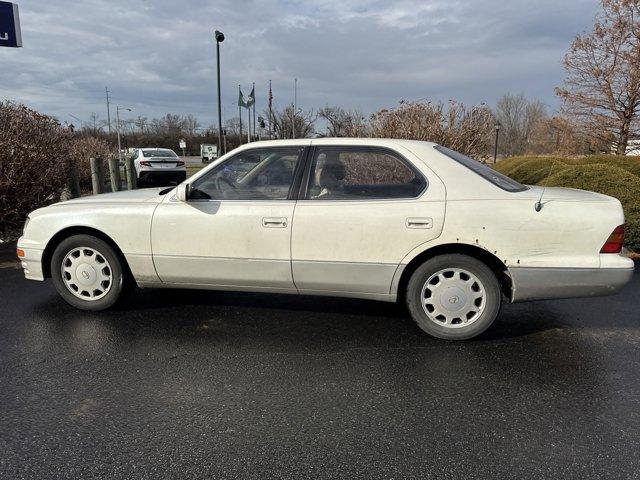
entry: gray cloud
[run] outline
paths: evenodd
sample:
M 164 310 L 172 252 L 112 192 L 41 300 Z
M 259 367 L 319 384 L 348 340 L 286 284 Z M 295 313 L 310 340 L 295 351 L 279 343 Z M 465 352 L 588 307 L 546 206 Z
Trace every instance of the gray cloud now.
M 425 1 L 333 0 L 264 0 L 104 1 L 20 1 L 24 48 L 0 50 L 0 98 L 20 101 L 65 120 L 72 114 L 86 119 L 92 111 L 105 118 L 104 85 L 109 85 L 115 103 L 133 107 L 133 115 L 158 116 L 167 112 L 195 114 L 206 125 L 214 122 L 216 109 L 215 52 L 211 32 L 214 27 L 224 31 L 228 39 L 222 44 L 223 102 L 226 117 L 236 116 L 237 84 L 247 93 L 253 80 L 257 83 L 258 109 L 265 108 L 268 80 L 272 79 L 276 106 L 292 101 L 293 77 L 299 78 L 299 104 L 308 109 L 330 104 L 356 107 L 368 113 L 382 107 L 393 107 L 400 99 L 457 99 L 468 103 L 493 102 L 505 92 L 522 92 L 542 99 L 553 108 L 557 103 L 552 90 L 562 79 L 561 59 L 574 35 L 590 27 L 597 7 L 595 0 L 556 1 L 440 0 Z

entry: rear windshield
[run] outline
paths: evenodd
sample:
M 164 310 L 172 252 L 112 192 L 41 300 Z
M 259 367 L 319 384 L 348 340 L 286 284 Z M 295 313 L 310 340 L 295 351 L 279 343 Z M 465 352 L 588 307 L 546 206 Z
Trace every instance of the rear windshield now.
M 178 156 L 171 150 L 165 149 L 152 149 L 150 150 L 142 150 L 143 156 L 146 157 L 169 157 L 174 158 Z
M 511 192 L 520 192 L 528 189 L 529 188 L 512 179 L 498 172 L 486 165 L 467 156 L 437 144 L 434 148 L 443 154 L 463 165 L 490 182 L 502 189 Z

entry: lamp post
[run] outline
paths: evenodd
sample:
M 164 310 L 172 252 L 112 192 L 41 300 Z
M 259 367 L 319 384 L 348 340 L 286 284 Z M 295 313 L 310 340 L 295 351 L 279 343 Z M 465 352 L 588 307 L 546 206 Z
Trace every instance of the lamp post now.
M 223 33 L 217 30 L 215 30 L 214 34 L 216 42 L 217 75 L 217 88 L 218 110 L 218 151 L 221 152 L 223 151 L 222 128 L 222 117 L 221 96 L 220 73 L 220 44 L 224 41 L 225 37 Z
M 121 126 L 119 114 L 119 110 L 121 109 L 126 110 L 130 112 L 132 111 L 131 108 L 123 107 L 119 105 L 116 106 L 117 126 L 117 131 L 118 151 L 118 155 L 120 164 L 122 163 L 121 142 Z
M 499 122 L 498 121 L 495 125 L 495 135 L 494 156 L 494 164 L 498 163 L 497 162 L 498 143 L 499 133 L 501 126 Z

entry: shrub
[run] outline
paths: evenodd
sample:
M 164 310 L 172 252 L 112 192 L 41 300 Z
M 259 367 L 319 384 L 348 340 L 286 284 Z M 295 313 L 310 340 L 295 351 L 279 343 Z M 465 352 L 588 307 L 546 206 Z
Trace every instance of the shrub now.
M 640 157 L 619 156 L 611 155 L 591 155 L 591 156 L 572 158 L 568 157 L 546 156 L 520 156 L 508 158 L 497 163 L 494 168 L 504 174 L 510 176 L 514 175 L 514 170 L 518 168 L 523 164 L 532 161 L 540 162 L 541 165 L 546 162 L 550 162 L 560 163 L 568 165 L 603 164 L 614 165 L 636 175 L 640 176 Z M 514 179 L 521 181 L 514 176 Z
M 67 184 L 71 138 L 71 133 L 62 127 L 54 118 L 41 114 L 24 106 L 8 102 L 0 102 L 0 230 L 3 236 L 20 228 L 31 210 L 59 200 L 61 192 Z
M 565 159 L 564 161 L 569 164 L 579 165 L 588 164 L 603 164 L 615 166 L 634 174 L 635 175 L 640 176 L 640 158 L 635 157 L 608 155 L 594 155 L 588 157 L 573 159 Z
M 548 157 L 543 157 L 539 158 L 534 158 L 515 165 L 510 171 L 509 175 L 519 179 L 520 182 L 529 185 L 536 184 L 548 176 L 566 167 L 566 164 L 556 158 Z

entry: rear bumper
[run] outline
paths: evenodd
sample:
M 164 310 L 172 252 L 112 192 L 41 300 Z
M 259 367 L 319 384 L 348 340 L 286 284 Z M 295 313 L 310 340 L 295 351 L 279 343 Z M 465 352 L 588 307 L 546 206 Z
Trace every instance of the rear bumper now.
M 154 184 L 161 185 L 173 183 L 180 183 L 186 179 L 186 170 L 163 170 L 160 169 L 156 170 L 143 170 L 138 173 L 138 182 L 145 184 Z
M 602 296 L 614 294 L 620 291 L 632 278 L 634 271 L 633 261 L 629 260 L 628 268 L 536 268 L 518 267 L 509 269 L 513 283 L 512 296 L 512 302 L 531 300 Z

